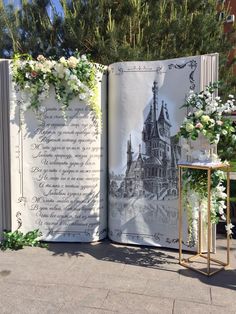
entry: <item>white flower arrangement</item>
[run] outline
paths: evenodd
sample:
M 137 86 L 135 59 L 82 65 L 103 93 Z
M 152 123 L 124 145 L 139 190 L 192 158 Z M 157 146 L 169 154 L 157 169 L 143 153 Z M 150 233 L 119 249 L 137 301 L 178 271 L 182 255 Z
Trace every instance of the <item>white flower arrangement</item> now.
M 79 96 L 79 99 L 89 105 L 91 109 L 95 114 L 97 118 L 100 118 L 101 112 L 97 102 L 97 91 L 98 82 L 104 69 L 103 67 L 89 62 L 85 55 L 79 56 L 72 56 L 67 59 L 63 56 L 57 61 L 45 58 L 43 55 L 39 55 L 35 61 L 28 55 L 22 60 L 21 56 L 17 55 L 12 63 L 13 80 L 22 91 L 28 95 L 26 98 L 26 107 L 31 108 L 37 111 L 40 111 L 40 105 L 45 99 L 49 97 L 49 92 L 50 86 L 54 86 L 56 98 L 60 104 L 61 103 L 63 113 L 69 105 L 69 103 L 74 97 Z
M 192 151 L 188 141 L 189 139 L 195 141 L 201 135 L 205 136 L 208 140 L 210 144 L 217 144 L 222 136 L 226 135 L 236 140 L 235 130 L 231 120 L 224 115 L 236 110 L 235 100 L 233 95 L 228 95 L 228 100 L 224 103 L 219 96 L 213 96 L 219 84 L 216 83 L 209 86 L 203 91 L 198 94 L 191 91 L 186 101 L 183 106 L 190 110 L 183 122 L 178 135 L 184 139 L 182 148 L 195 159 L 204 162 L 208 160 L 212 162 L 221 162 L 217 154 L 212 154 L 209 156 L 210 152 L 199 150 Z M 193 169 L 185 169 L 183 176 L 184 194 L 188 220 L 188 242 L 190 246 L 195 246 L 198 241 L 198 216 L 200 210 L 202 214 L 203 220 L 207 221 L 207 207 L 208 203 L 207 186 L 207 175 L 206 171 Z M 224 186 L 225 174 L 221 171 L 217 170 L 212 173 L 211 182 L 212 189 L 211 192 L 211 223 L 216 224 L 221 220 L 226 220 L 225 215 L 227 193 L 225 193 L 226 188 Z M 232 228 L 234 227 L 231 223 L 226 225 L 226 230 L 228 235 L 232 235 Z
M 214 92 L 215 92 L 218 85 L 217 84 L 213 84 L 205 88 L 207 89 L 199 93 L 195 93 L 191 90 L 186 101 L 183 106 L 191 110 L 188 114 L 180 128 L 180 134 L 183 138 L 188 139 L 196 140 L 198 138 L 199 134 L 203 134 L 208 139 L 211 144 L 218 143 L 220 136 L 230 134 L 234 135 L 235 130 L 233 126 L 231 121 L 224 116 L 225 114 L 229 114 L 234 111 L 236 111 L 236 107 L 235 100 L 233 95 L 229 95 L 227 101 L 223 102 L 219 96 L 214 96 Z

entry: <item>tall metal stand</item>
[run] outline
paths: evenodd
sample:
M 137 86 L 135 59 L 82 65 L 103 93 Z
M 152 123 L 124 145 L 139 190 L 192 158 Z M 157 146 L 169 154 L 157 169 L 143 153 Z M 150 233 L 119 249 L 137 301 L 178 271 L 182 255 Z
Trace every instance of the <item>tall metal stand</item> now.
M 184 163 L 178 165 L 179 179 L 179 264 L 181 265 L 208 276 L 215 274 L 229 265 L 230 253 L 230 238 L 227 232 L 227 259 L 226 263 L 219 260 L 211 257 L 212 235 L 211 210 L 211 175 L 213 170 L 223 170 L 227 172 L 227 199 L 226 220 L 227 226 L 230 222 L 230 187 L 229 166 L 222 164 L 198 164 Z M 206 252 L 203 252 L 201 242 L 202 244 L 202 227 L 201 229 L 202 221 L 201 212 L 199 209 L 198 230 L 198 244 L 197 253 L 186 259 L 182 259 L 182 252 L 183 230 L 183 212 L 182 189 L 182 169 L 194 169 L 203 170 L 207 171 L 207 189 L 208 195 L 207 218 L 207 248 Z M 190 266 L 190 261 L 199 257 L 206 260 L 206 271 Z M 211 261 L 223 267 L 213 271 L 211 271 Z

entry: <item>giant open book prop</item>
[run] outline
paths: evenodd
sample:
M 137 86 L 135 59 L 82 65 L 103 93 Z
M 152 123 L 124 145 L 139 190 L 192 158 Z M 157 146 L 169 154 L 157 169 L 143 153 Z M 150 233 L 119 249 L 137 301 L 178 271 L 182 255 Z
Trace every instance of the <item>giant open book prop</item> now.
M 116 242 L 170 247 L 178 247 L 178 211 L 177 164 L 181 157 L 181 146 L 176 135 L 186 114 L 185 109 L 179 109 L 190 89 L 199 91 L 210 82 L 217 80 L 218 54 L 203 55 L 162 61 L 140 62 L 123 62 L 110 65 L 106 74 L 101 77 L 99 99 L 102 110 L 102 130 L 98 131 L 90 111 L 85 103 L 76 98 L 72 100 L 66 113 L 67 121 L 55 99 L 53 89 L 44 105 L 45 109 L 38 118 L 32 110 L 23 111 L 25 95 L 13 86 L 9 69 L 9 61 L 4 60 L 0 61 L 1 95 L 1 228 L 9 228 L 10 219 L 12 231 L 18 228 L 24 232 L 38 228 L 42 231 L 44 240 L 53 241 L 85 242 L 100 240 L 107 236 Z

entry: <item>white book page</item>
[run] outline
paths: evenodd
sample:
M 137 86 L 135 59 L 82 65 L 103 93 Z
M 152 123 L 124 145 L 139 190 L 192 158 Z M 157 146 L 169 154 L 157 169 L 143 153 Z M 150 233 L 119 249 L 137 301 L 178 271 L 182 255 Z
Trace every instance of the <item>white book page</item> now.
M 39 119 L 35 114 L 32 110 L 21 111 L 24 104 L 21 92 L 11 89 L 10 127 L 11 137 L 12 214 L 12 230 L 19 228 L 24 232 L 36 229 L 42 231 L 44 240 L 51 241 L 84 242 L 95 241 L 105 237 L 107 225 L 106 182 L 106 167 L 107 163 L 106 156 L 106 76 L 102 81 L 99 85 L 99 101 L 104 118 L 102 130 L 98 131 L 91 112 L 88 106 L 77 98 L 72 100 L 66 113 L 67 121 L 63 117 L 61 107 L 55 99 L 54 90 L 51 90 L 49 99 L 42 104 L 45 108 Z

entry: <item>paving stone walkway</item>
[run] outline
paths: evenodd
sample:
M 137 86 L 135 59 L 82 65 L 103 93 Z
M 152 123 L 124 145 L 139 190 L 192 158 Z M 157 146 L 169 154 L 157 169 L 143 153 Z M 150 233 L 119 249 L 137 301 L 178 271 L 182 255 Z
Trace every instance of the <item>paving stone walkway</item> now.
M 0 314 L 7 313 L 11 314 L 54 313 L 59 314 L 63 313 L 70 314 L 76 313 L 83 314 L 107 314 L 111 313 L 134 314 L 154 313 L 169 314 L 200 314 L 213 313 L 220 314 L 236 314 L 236 240 L 232 240 L 231 247 L 231 267 L 209 278 L 180 266 L 178 262 L 178 251 L 148 247 L 140 247 L 115 244 L 108 241 L 92 244 L 74 244 L 66 243 L 50 244 L 48 249 L 28 248 L 15 252 L 10 251 L 0 252 Z M 221 239 L 216 250 L 223 256 L 225 252 Z

